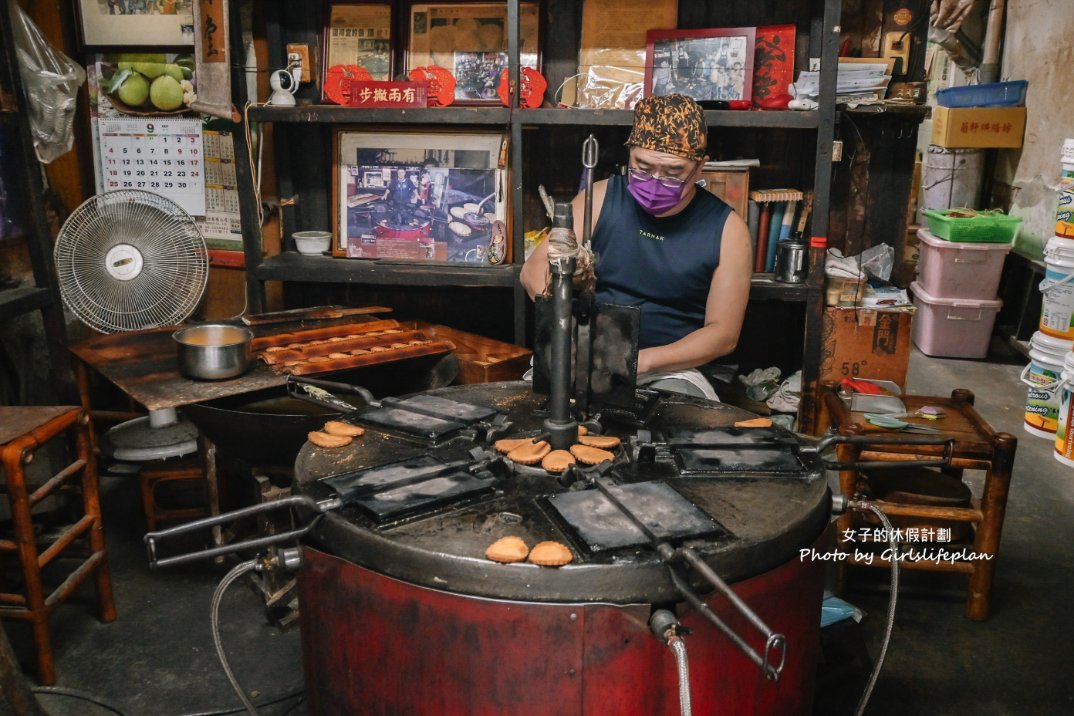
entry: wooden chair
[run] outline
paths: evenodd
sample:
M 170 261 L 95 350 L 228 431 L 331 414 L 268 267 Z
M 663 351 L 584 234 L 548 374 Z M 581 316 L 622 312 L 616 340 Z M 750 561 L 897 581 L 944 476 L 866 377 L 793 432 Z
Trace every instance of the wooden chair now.
M 13 539 L 0 536 L 0 554 L 16 553 L 22 569 L 23 592 L 0 592 L 0 618 L 25 621 L 31 624 L 37 656 L 38 680 L 50 686 L 56 679 L 47 621 L 52 612 L 72 595 L 76 588 L 92 576 L 96 584 L 99 620 L 108 623 L 116 618 L 99 501 L 96 463 L 92 454 L 87 416 L 80 407 L 0 407 L 0 457 L 3 467 L 3 490 L 9 499 Z M 46 546 L 39 545 L 35 536 L 33 507 L 60 490 L 80 492 L 82 516 Z M 27 485 L 24 466 L 30 463 L 39 447 L 65 434 L 70 436 L 76 452 L 75 460 L 40 485 Z M 81 538 L 88 540 L 89 553 L 55 590 L 46 594 L 41 571 Z
M 952 391 L 950 398 L 906 395 L 901 397 L 910 413 L 926 405 L 942 407 L 946 416 L 934 422 L 908 419 L 943 431 L 936 436 L 955 438 L 951 468 L 945 471 L 960 478 L 964 469 L 985 471 L 982 498 L 972 500 L 968 507 L 942 506 L 876 501 L 877 506 L 889 515 L 968 523 L 973 527 L 972 543 L 967 550 L 975 558 L 902 560 L 901 566 L 908 569 L 957 572 L 970 576 L 965 615 L 974 620 L 986 620 L 990 613 L 990 596 L 1018 439 L 1007 433 L 998 433 L 973 409 L 974 395 L 970 390 L 959 389 Z M 860 412 L 851 412 L 840 397 L 837 383 L 827 382 L 821 386 L 819 427 L 831 427 L 846 435 L 898 435 L 869 424 Z M 942 453 L 943 447 L 899 445 L 842 445 L 836 447 L 839 462 L 871 461 L 896 462 L 936 458 Z M 855 470 L 844 470 L 839 475 L 841 491 L 849 498 L 869 491 L 868 479 Z M 844 514 L 837 521 L 839 542 L 851 556 L 845 562 L 851 564 L 868 564 L 853 558 L 856 549 L 845 537 L 853 534 L 852 515 Z M 888 567 L 888 561 L 874 559 L 871 566 Z

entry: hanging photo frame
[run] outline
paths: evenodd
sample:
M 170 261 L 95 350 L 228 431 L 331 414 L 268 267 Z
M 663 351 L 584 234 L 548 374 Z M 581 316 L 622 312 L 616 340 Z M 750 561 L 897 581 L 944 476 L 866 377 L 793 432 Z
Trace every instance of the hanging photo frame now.
M 323 45 L 324 51 L 322 66 L 322 91 L 325 101 L 336 101 L 328 96 L 327 89 L 333 72 L 353 73 L 355 67 L 365 70 L 373 81 L 390 81 L 393 76 L 393 50 L 392 33 L 393 21 L 392 4 L 383 2 L 352 2 L 328 0 L 325 10 L 325 21 Z
M 337 130 L 334 139 L 333 195 L 335 200 L 333 256 L 364 258 L 441 261 L 491 266 L 506 260 L 507 208 L 506 134 L 498 132 L 404 132 L 350 128 Z
M 751 100 L 752 94 L 756 28 L 750 27 L 686 30 L 650 30 L 647 34 L 647 49 L 645 87 L 645 96 L 679 93 L 692 97 L 699 102 L 716 101 Z
M 406 56 L 407 70 L 434 65 L 446 68 L 455 77 L 455 105 L 501 105 L 497 92 L 500 76 L 508 68 L 506 3 L 463 2 L 458 3 L 424 3 L 412 5 L 410 9 Z M 521 2 L 519 6 L 520 18 L 520 64 L 540 71 L 540 15 L 538 2 Z
M 194 44 L 195 31 L 193 13 L 194 0 L 86 0 L 77 0 L 80 39 L 83 47 L 180 47 Z

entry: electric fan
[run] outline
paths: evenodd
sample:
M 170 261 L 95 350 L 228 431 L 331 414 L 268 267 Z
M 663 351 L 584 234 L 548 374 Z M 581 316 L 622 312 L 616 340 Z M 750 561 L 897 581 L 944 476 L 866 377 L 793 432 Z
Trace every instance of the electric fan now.
M 142 190 L 118 190 L 93 196 L 73 211 L 58 233 L 54 253 L 58 283 L 63 303 L 82 321 L 99 332 L 110 333 L 147 329 L 179 324 L 193 312 L 202 299 L 208 279 L 208 256 L 205 242 L 193 218 L 171 199 Z M 174 409 L 162 409 L 116 426 L 104 434 L 101 447 L 114 459 L 141 461 L 181 456 L 197 450 L 197 428 L 179 417 Z

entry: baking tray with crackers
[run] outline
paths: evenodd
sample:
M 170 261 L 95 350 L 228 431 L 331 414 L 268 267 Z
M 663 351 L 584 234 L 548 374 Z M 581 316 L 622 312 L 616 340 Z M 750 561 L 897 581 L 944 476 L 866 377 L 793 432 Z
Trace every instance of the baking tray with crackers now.
M 256 340 L 253 349 L 259 351 L 258 358 L 278 373 L 302 375 L 344 370 L 432 355 L 446 354 L 454 350 L 455 346 L 451 341 L 440 337 L 431 337 L 421 330 L 404 328 L 396 320 L 377 320 L 358 324 L 342 325 L 281 334 Z

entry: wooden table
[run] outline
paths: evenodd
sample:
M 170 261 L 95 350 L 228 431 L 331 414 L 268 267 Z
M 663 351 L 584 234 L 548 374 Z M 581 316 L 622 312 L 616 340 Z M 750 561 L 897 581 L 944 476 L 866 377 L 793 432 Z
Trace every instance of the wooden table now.
M 92 368 L 134 400 L 149 410 L 172 408 L 222 397 L 283 385 L 287 377 L 276 373 L 263 363 L 256 360 L 243 375 L 229 380 L 207 381 L 185 378 L 178 371 L 178 346 L 171 337 L 176 327 L 97 336 L 71 345 L 70 350 L 76 357 L 76 376 L 84 408 L 88 409 L 87 367 Z

